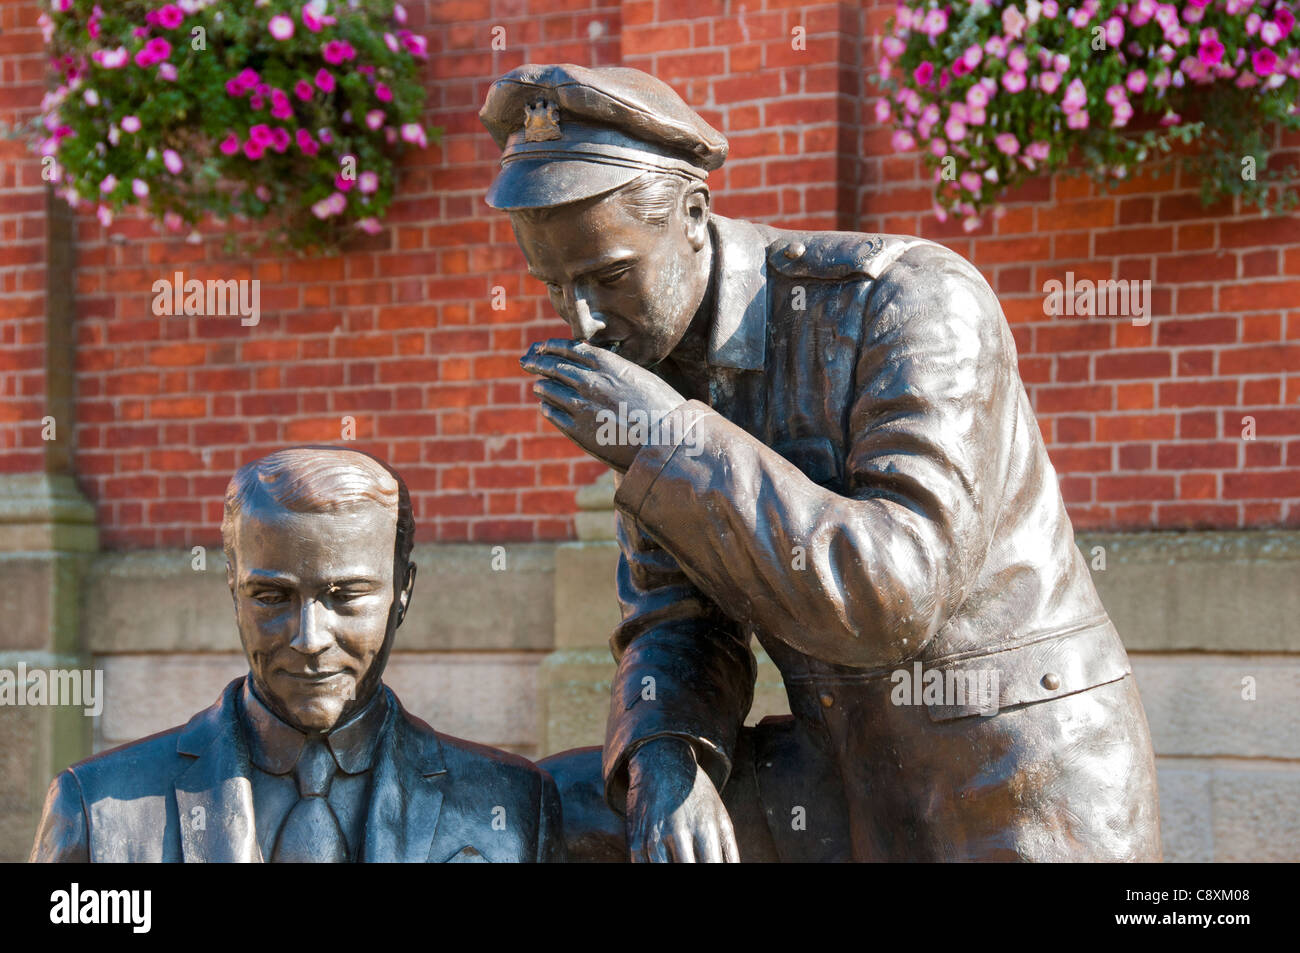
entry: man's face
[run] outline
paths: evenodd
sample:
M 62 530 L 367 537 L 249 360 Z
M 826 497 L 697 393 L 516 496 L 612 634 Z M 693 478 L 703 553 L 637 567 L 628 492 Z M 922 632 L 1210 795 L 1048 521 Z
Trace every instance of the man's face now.
M 670 219 L 663 225 L 650 225 L 631 215 L 617 193 L 560 207 L 542 221 L 533 224 L 514 214 L 511 223 L 532 275 L 546 283 L 553 306 L 570 327 L 575 337 L 612 350 L 631 362 L 649 368 L 665 358 L 681 340 L 703 298 L 708 282 L 708 256 L 700 253 L 708 247 L 706 192 L 695 191 L 678 202 Z
M 365 503 L 338 513 L 296 513 L 269 502 L 244 508 L 237 522 L 233 568 L 228 571 L 241 639 L 258 694 L 281 719 L 303 731 L 328 731 L 365 705 L 379 685 L 393 635 L 408 602 L 413 581 L 413 569 L 395 599 L 394 574 L 396 511 Z

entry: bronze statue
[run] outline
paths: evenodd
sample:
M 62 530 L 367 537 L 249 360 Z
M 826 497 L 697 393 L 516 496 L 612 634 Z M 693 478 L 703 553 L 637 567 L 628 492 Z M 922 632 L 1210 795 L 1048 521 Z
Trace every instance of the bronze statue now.
M 282 450 L 241 467 L 228 486 L 222 530 L 229 586 L 250 674 L 229 684 L 215 704 L 178 727 L 95 756 L 66 769 L 52 782 L 31 857 L 32 861 L 523 862 L 563 860 L 559 799 L 552 779 L 525 759 L 438 733 L 406 711 L 381 679 L 393 642 L 410 602 L 417 568 L 410 560 L 415 528 L 406 484 L 387 464 L 361 452 L 324 447 Z
M 725 161 L 727 142 L 663 83 L 637 70 L 529 64 L 494 83 L 479 116 L 504 153 L 487 203 L 508 212 L 531 273 L 544 283 L 575 338 L 536 343 L 523 358 L 544 416 L 573 442 L 617 471 L 620 624 L 610 640 L 618 662 L 601 769 L 594 748 L 547 759 L 564 799 L 566 833 L 575 858 L 654 860 L 1154 860 L 1160 857 L 1154 762 L 1146 721 L 1126 654 L 1082 559 L 1017 368 L 1014 343 L 996 298 L 978 271 L 956 253 L 930 241 L 898 235 L 783 230 L 711 214 L 707 174 Z M 793 716 L 743 729 L 755 675 L 750 639 L 756 637 L 784 675 Z M 610 431 L 613 418 L 644 424 Z

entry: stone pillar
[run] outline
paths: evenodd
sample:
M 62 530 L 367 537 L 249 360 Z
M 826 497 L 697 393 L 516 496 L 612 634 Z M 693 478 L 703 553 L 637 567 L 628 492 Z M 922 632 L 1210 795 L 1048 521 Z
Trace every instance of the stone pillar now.
M 615 667 L 607 641 L 620 618 L 615 583 L 619 549 L 615 541 L 613 473 L 609 470 L 594 483 L 577 491 L 576 541 L 559 545 L 555 554 L 555 610 L 554 651 L 549 654 L 540 669 L 538 734 L 540 755 L 544 756 L 573 747 L 603 744 L 610 686 Z
M 47 208 L 44 394 L 40 421 L 23 421 L 18 433 L 38 432 L 43 442 L 42 471 L 0 475 L 0 649 L 0 675 L 10 690 L 0 697 L 0 861 L 23 861 L 29 852 L 47 785 L 56 772 L 91 753 L 92 719 L 81 706 L 26 705 L 27 685 L 16 685 L 20 671 L 86 669 L 90 667 L 79 631 L 79 580 L 98 544 L 93 505 L 80 493 L 72 473 L 74 337 L 73 221 L 70 210 L 50 193 Z

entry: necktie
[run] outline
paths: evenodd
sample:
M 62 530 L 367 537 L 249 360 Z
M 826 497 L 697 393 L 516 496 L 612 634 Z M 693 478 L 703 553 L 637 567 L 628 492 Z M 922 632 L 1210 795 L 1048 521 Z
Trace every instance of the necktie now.
M 271 862 L 308 863 L 340 863 L 349 861 L 347 844 L 336 815 L 326 799 L 337 766 L 331 753 L 321 736 L 312 736 L 305 742 L 294 770 L 300 797 L 288 814 L 279 834 Z

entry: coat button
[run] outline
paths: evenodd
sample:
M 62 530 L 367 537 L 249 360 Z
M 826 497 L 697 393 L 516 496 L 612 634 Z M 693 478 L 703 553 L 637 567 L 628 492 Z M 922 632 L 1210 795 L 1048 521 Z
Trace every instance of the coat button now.
M 1051 691 L 1054 691 L 1060 688 L 1061 680 L 1057 674 L 1053 673 L 1048 673 L 1043 676 L 1041 683 L 1043 687 Z
M 796 259 L 804 255 L 806 251 L 806 246 L 801 242 L 796 241 L 789 245 L 784 250 L 784 255 L 789 259 Z
M 820 701 L 823 707 L 830 708 L 834 705 L 834 697 L 829 693 L 824 693 L 820 695 Z

